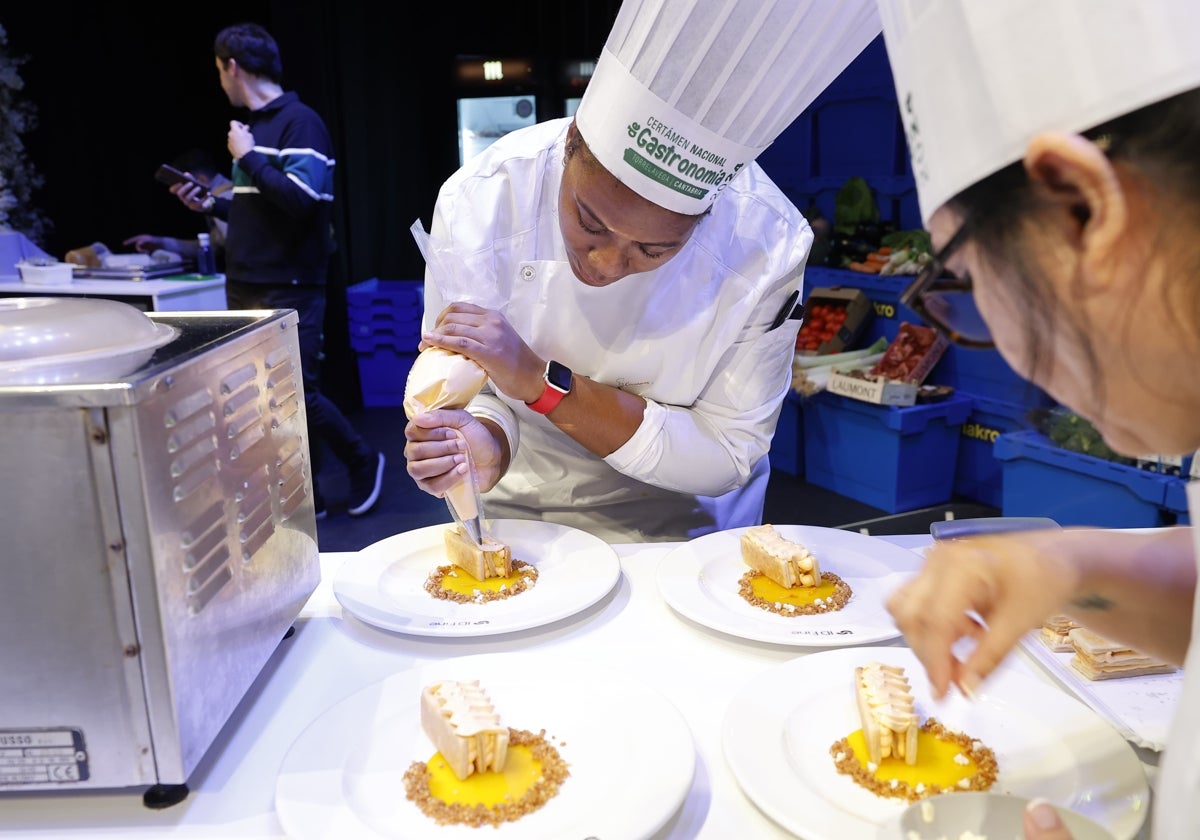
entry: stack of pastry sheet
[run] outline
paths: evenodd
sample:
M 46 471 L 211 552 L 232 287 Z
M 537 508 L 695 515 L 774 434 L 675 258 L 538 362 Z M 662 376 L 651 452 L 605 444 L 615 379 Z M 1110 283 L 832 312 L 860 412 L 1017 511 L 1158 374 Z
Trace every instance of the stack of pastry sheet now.
M 509 736 L 508 728 L 502 725 L 489 697 L 477 681 L 445 681 L 431 684 L 423 689 L 421 699 L 421 720 L 423 729 L 459 779 L 466 779 L 471 773 L 503 770 L 506 761 Z
M 1127 646 L 1110 640 L 1083 627 L 1076 627 L 1068 632 L 1075 653 L 1070 662 L 1071 667 L 1089 680 L 1101 680 L 1125 677 L 1170 673 L 1176 670 L 1175 666 L 1131 649 Z
M 902 667 L 876 662 L 870 662 L 855 669 L 855 684 L 857 704 L 870 759 L 876 766 L 885 758 L 895 756 L 910 765 L 916 764 L 919 723 L 909 682 Z
M 786 539 L 770 523 L 749 528 L 741 537 L 740 544 L 743 560 L 749 566 L 784 588 L 799 586 L 815 587 L 821 584 L 821 573 L 816 556 L 803 545 Z
M 1075 622 L 1063 614 L 1056 614 L 1046 619 L 1040 630 L 1040 637 L 1043 643 L 1051 650 L 1058 652 L 1069 652 L 1074 650 L 1069 634 L 1071 630 L 1080 626 Z

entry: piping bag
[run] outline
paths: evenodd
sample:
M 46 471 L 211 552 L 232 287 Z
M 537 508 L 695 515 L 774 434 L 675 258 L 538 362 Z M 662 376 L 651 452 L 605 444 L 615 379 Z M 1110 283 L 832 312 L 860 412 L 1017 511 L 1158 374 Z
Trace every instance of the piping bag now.
M 440 408 L 460 409 L 465 407 L 487 382 L 486 372 L 476 363 L 464 355 L 436 347 L 428 347 L 419 353 L 408 374 L 403 401 L 404 414 L 411 420 L 416 414 Z M 462 261 L 447 249 L 435 247 L 418 219 L 413 223 L 411 230 L 439 292 L 446 301 L 466 300 L 473 302 L 469 287 L 473 275 Z M 475 545 L 481 547 L 487 530 L 472 456 L 468 445 L 465 451 L 468 470 L 463 479 L 445 492 L 445 499 L 452 516 Z M 456 430 L 458 437 L 466 442 L 460 431 Z

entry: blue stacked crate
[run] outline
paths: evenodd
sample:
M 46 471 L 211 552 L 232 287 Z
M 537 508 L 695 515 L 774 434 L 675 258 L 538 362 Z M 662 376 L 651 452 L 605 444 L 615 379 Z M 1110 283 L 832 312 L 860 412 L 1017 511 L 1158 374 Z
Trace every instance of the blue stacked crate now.
M 971 399 L 956 394 L 940 402 L 903 407 L 876 405 L 820 391 L 803 402 L 806 481 L 894 514 L 950 501 L 961 427 L 972 406 Z
M 900 296 L 914 278 L 910 275 L 884 276 L 822 266 L 810 266 L 805 269 L 804 282 L 806 290 L 824 287 L 857 289 L 862 291 L 870 302 L 873 313 L 858 341 L 858 346 L 868 346 L 881 337 L 890 342 L 894 340 L 902 323 L 921 324 L 921 319 L 917 313 L 899 302 Z
M 1191 521 L 1187 500 L 1188 477 L 1168 476 L 1164 504 L 1164 524 L 1171 525 L 1190 525 Z
M 1091 526 L 1119 528 L 1156 527 L 1168 524 L 1164 515 L 1168 485 L 1176 478 L 1063 449 L 1038 431 L 1020 431 L 999 435 L 994 448 L 995 456 L 1003 463 L 1002 513 L 1006 516 L 1047 516 L 1064 525 Z
M 384 281 L 372 278 L 347 288 L 350 345 L 357 354 L 364 407 L 401 406 L 408 372 L 417 353 L 423 312 L 423 281 Z
M 794 391 L 790 390 L 784 400 L 769 452 L 769 461 L 772 468 L 798 478 L 804 477 L 804 452 L 802 398 Z
M 1012 432 L 1033 430 L 1037 427 L 1031 415 L 1032 407 L 1022 403 L 1009 402 L 973 394 L 963 394 L 970 397 L 972 402 L 971 413 L 961 427 L 961 436 L 954 483 L 954 494 L 998 508 L 1002 507 L 1003 465 L 995 455 L 995 445 L 1000 435 Z

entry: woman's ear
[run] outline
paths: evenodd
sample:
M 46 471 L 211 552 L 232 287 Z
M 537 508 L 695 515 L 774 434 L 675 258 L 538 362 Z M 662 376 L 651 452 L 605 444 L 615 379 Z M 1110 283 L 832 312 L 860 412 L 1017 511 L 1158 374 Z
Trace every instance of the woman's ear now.
M 1061 132 L 1045 132 L 1034 137 L 1028 145 L 1024 161 L 1026 171 L 1035 188 L 1057 209 L 1050 218 L 1061 230 L 1069 245 L 1080 252 L 1080 258 L 1091 267 L 1118 254 L 1128 234 L 1127 226 L 1130 221 L 1130 210 L 1123 184 L 1111 161 L 1096 144 L 1079 135 Z

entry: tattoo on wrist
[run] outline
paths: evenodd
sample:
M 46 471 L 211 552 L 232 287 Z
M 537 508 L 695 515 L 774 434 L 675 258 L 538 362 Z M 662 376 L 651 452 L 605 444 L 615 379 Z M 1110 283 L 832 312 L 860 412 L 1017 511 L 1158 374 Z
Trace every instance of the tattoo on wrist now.
M 1115 605 L 1113 601 L 1102 596 L 1093 594 L 1072 601 L 1072 604 L 1076 607 L 1083 610 L 1103 612 L 1111 610 Z

